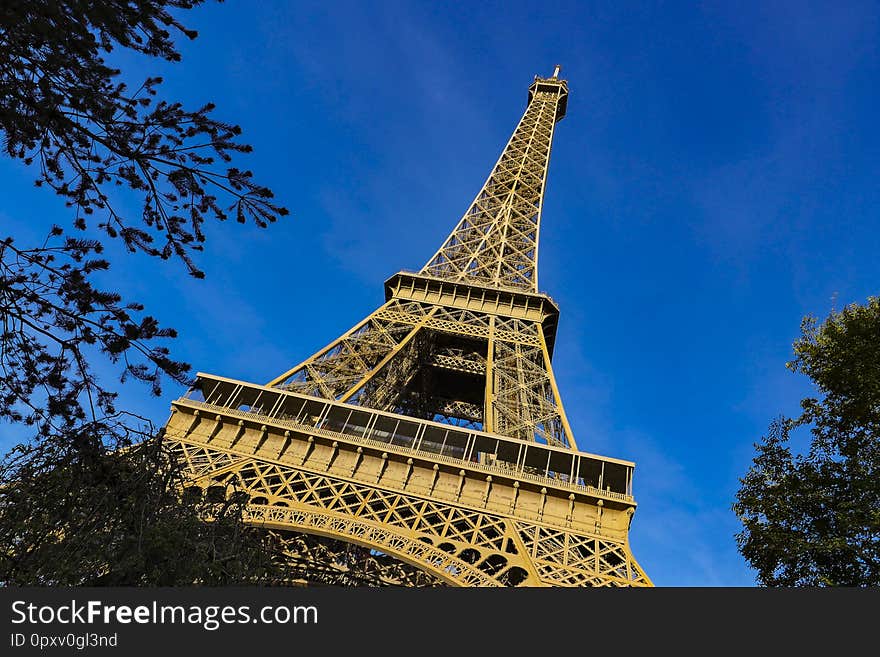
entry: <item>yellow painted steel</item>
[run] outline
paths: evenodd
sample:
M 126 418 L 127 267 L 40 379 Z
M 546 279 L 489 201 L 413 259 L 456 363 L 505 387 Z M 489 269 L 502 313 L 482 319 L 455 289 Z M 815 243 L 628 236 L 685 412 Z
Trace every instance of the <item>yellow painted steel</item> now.
M 250 497 L 246 521 L 275 534 L 281 555 L 297 574 L 292 583 L 417 586 L 652 586 L 630 551 L 627 534 L 637 504 L 631 494 L 633 463 L 578 451 L 550 364 L 559 312 L 554 302 L 537 288 L 537 264 L 539 228 L 555 124 L 565 115 L 569 88 L 557 69 L 550 78 L 535 78 L 523 116 L 484 185 L 447 240 L 418 273 L 400 272 L 385 282 L 386 303 L 329 345 L 263 386 L 201 373 L 188 395 L 174 402 L 165 434 L 186 463 L 192 486 L 217 496 L 244 490 Z

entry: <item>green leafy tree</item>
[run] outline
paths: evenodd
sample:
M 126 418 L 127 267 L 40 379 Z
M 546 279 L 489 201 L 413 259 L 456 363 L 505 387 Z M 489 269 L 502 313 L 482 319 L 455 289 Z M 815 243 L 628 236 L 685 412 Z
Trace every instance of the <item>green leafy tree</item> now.
M 810 377 L 819 395 L 802 400 L 802 413 L 795 419 L 780 417 L 771 424 L 769 432 L 757 446 L 757 454 L 739 489 L 733 508 L 743 523 L 743 531 L 736 536 L 740 552 L 756 571 L 759 583 L 769 586 L 880 586 L 880 297 L 870 297 L 865 305 L 852 304 L 838 312 L 832 312 L 822 324 L 810 316 L 802 322 L 802 334 L 794 343 L 795 358 L 786 365 L 793 371 Z M 793 455 L 789 441 L 792 430 L 808 430 L 811 437 L 808 453 Z
M 205 221 L 233 219 L 265 227 L 288 211 L 274 202 L 272 192 L 231 163 L 251 149 L 240 141 L 240 127 L 215 118 L 213 104 L 193 108 L 160 97 L 161 77 L 132 81 L 106 61 L 118 47 L 171 62 L 180 60 L 174 37 L 196 38 L 176 17 L 203 0 L 33 0 L 0 3 L 0 129 L 4 154 L 33 171 L 36 185 L 53 190 L 71 210 L 68 218 L 47 221 L 45 243 L 21 245 L 13 235 L 0 236 L 0 422 L 30 435 L 5 458 L 0 469 L 0 583 L 165 583 L 252 581 L 266 574 L 265 563 L 255 557 L 261 539 L 240 525 L 241 501 L 222 506 L 181 495 L 179 467 L 149 425 L 117 408 L 118 389 L 94 375 L 97 360 L 117 365 L 121 378 L 146 382 L 151 393 L 160 396 L 164 380 L 187 384 L 191 366 L 172 358 L 166 342 L 177 335 L 119 291 L 102 287 L 111 263 L 105 248 L 110 240 L 120 242 L 126 251 L 179 262 L 191 276 L 203 277 L 193 257 L 203 249 Z M 203 519 L 210 509 L 218 512 L 209 525 Z M 201 565 L 184 555 L 198 555 Z

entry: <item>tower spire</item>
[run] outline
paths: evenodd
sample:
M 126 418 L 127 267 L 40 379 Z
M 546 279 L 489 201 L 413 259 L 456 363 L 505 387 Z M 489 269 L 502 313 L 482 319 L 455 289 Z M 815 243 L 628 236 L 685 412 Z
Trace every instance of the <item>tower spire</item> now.
M 566 80 L 536 77 L 529 89 L 527 108 L 479 194 L 446 241 L 418 275 L 401 271 L 386 282 L 386 304 L 317 354 L 270 381 L 268 385 L 365 406 L 451 422 L 462 422 L 519 439 L 575 449 L 576 445 L 552 371 L 551 360 L 559 311 L 553 300 L 537 291 L 538 234 L 554 126 L 564 115 L 568 94 Z
M 455 228 L 440 248 L 422 269 L 421 273 L 450 280 L 467 281 L 497 287 L 537 291 L 537 263 L 540 222 L 555 123 L 564 116 L 568 94 L 567 82 L 557 78 L 560 68 L 558 64 L 552 78 L 536 78 L 530 88 L 526 110 L 485 183 Z

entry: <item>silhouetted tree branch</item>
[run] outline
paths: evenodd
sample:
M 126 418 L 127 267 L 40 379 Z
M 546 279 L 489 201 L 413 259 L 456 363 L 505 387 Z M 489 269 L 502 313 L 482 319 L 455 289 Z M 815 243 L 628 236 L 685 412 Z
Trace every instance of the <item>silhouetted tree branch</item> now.
M 131 81 L 106 61 L 116 47 L 172 62 L 180 59 L 174 39 L 197 37 L 173 15 L 201 4 L 201 0 L 35 0 L 0 3 L 0 126 L 5 154 L 33 170 L 37 186 L 52 189 L 70 209 L 70 219 L 47 221 L 45 243 L 24 246 L 11 236 L 0 236 L 0 419 L 29 429 L 31 440 L 18 445 L 0 464 L 0 584 L 166 584 L 247 582 L 272 580 L 266 539 L 242 525 L 243 500 L 234 496 L 219 506 L 185 492 L 179 463 L 152 426 L 117 408 L 118 390 L 95 374 L 98 362 L 116 364 L 121 383 L 131 378 L 147 384 L 151 393 L 159 396 L 164 379 L 186 384 L 190 365 L 173 359 L 165 342 L 177 335 L 119 291 L 106 289 L 109 241 L 119 240 L 127 251 L 180 262 L 192 276 L 204 276 L 192 257 L 203 248 L 205 221 L 231 218 L 264 227 L 289 212 L 274 202 L 272 191 L 256 182 L 251 172 L 232 166 L 234 158 L 250 152 L 238 126 L 215 118 L 210 103 L 194 109 L 160 97 L 161 77 Z

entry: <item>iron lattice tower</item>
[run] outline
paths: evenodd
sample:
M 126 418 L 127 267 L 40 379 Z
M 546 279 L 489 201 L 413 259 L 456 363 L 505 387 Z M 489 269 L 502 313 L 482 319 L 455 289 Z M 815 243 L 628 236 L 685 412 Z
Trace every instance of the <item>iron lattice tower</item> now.
M 578 451 L 550 365 L 559 311 L 552 299 L 537 290 L 537 263 L 539 228 L 554 127 L 566 112 L 568 89 L 557 68 L 551 78 L 534 77 L 524 114 L 478 195 L 443 245 L 419 272 L 399 272 L 385 282 L 385 303 L 341 337 L 264 386 L 202 373 L 185 396 L 173 402 L 165 434 L 185 461 L 193 485 L 216 495 L 239 489 L 249 494 L 246 521 L 275 533 L 295 577 L 305 583 L 429 586 L 446 584 L 469 586 L 651 586 L 651 582 L 632 556 L 627 537 L 636 504 L 631 492 L 634 463 Z

